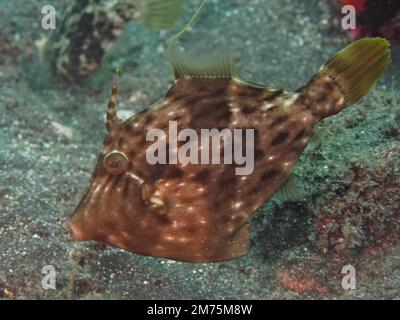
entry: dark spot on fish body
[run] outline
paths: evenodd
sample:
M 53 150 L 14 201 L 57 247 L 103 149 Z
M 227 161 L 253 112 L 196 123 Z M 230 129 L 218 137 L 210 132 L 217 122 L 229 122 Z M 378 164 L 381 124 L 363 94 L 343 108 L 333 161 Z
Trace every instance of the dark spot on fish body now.
M 168 216 L 167 214 L 159 214 L 161 215 L 157 215 L 157 219 L 160 224 L 162 225 L 166 225 L 171 224 L 171 220 Z
M 264 156 L 264 151 L 260 149 L 256 149 L 254 153 L 254 157 L 256 161 L 259 160 L 261 160 Z
M 227 102 L 225 97 L 219 97 L 217 98 L 203 98 L 197 101 L 197 104 L 193 106 L 198 108 L 202 110 L 200 111 L 208 112 L 208 110 L 213 111 L 217 111 L 221 112 L 220 108 L 221 109 L 227 109 Z M 218 110 L 213 110 L 216 109 Z
M 299 112 L 310 110 L 311 104 L 312 103 L 310 97 L 306 94 L 302 93 L 297 99 L 297 100 L 294 106 L 295 109 L 299 110 Z
M 173 165 L 170 166 L 169 165 L 166 171 L 165 170 L 164 178 L 171 179 L 178 179 L 183 177 L 184 176 L 184 172 L 180 169 L 177 167 Z
M 226 97 L 226 89 L 228 88 L 224 87 L 219 90 L 214 91 L 207 95 L 208 98 L 211 99 L 217 99 L 221 97 Z
M 155 118 L 156 117 L 152 114 L 148 114 L 147 116 L 146 114 L 144 121 L 145 125 L 147 125 L 152 122 Z
M 192 118 L 190 127 L 195 130 L 200 129 L 212 128 L 221 127 L 227 128 L 229 126 L 231 115 L 232 115 L 230 111 L 226 106 L 226 102 L 218 101 L 214 101 L 207 104 L 199 104 L 197 108 L 192 108 Z
M 334 83 L 333 85 L 333 80 L 332 80 L 329 78 L 324 78 L 322 82 L 322 84 L 321 86 L 324 91 L 328 93 L 334 91 L 336 89 Z
M 235 173 L 229 174 L 224 173 L 222 177 L 221 178 L 220 182 L 220 186 L 222 189 L 226 189 L 227 187 L 232 188 L 232 187 L 234 188 L 237 183 L 237 180 L 236 175 L 233 174 Z
M 193 105 L 198 103 L 201 98 L 197 96 L 185 96 L 175 99 L 173 99 L 169 102 L 172 106 L 176 108 L 181 107 L 186 107 L 191 108 Z
M 271 144 L 272 146 L 276 146 L 281 144 L 285 142 L 289 136 L 288 132 L 281 132 L 276 135 Z
M 206 80 L 201 87 L 198 87 L 198 89 L 201 93 L 202 96 L 211 99 L 217 99 L 221 97 L 225 97 L 226 95 L 229 84 L 229 80 L 221 79 L 219 80 Z
M 176 99 L 180 99 L 189 96 L 194 96 L 199 98 L 204 97 L 215 97 L 224 96 L 230 80 L 226 79 L 222 79 L 218 80 L 214 79 L 194 79 L 190 80 L 177 80 L 175 84 L 168 92 L 166 97 L 174 99 L 172 101 Z
M 258 102 L 262 101 L 267 98 L 271 95 L 271 92 L 266 90 L 264 87 L 258 86 L 253 87 L 248 85 L 237 85 L 237 84 L 232 87 L 233 90 L 231 91 L 233 95 L 239 99 L 247 100 L 249 99 L 254 100 Z
M 279 125 L 284 123 L 285 122 L 289 119 L 289 116 L 287 114 L 283 114 L 285 115 L 278 116 L 273 122 L 271 126 L 271 128 L 273 128 Z
M 321 104 L 328 101 L 329 99 L 329 94 L 324 92 L 323 92 L 319 94 L 315 101 L 317 104 Z
M 261 180 L 265 182 L 265 181 L 269 181 L 277 177 L 279 173 L 279 171 L 275 169 L 272 169 L 267 171 L 261 176 Z
M 253 201 L 252 198 L 256 198 L 258 197 L 260 192 L 262 191 L 263 196 L 264 195 L 264 191 L 265 189 L 260 185 L 265 185 L 265 182 L 261 180 L 261 177 L 258 179 L 262 182 L 253 182 L 256 184 L 248 185 L 247 184 L 246 195 L 246 202 L 247 200 L 250 204 Z
M 203 169 L 194 176 L 194 181 L 199 182 L 201 182 L 205 183 L 209 182 L 210 174 L 210 173 L 209 169 Z
M 243 113 L 247 115 L 254 113 L 256 109 L 254 108 L 247 107 L 243 107 L 242 109 L 242 113 Z
M 231 223 L 232 221 L 231 217 L 228 215 L 221 215 L 219 216 L 218 217 L 218 224 L 221 225 L 226 225 Z
M 236 91 L 236 95 L 240 98 L 248 98 L 253 97 L 258 94 L 260 93 L 256 91 L 256 90 L 245 87 L 242 87 L 240 90 Z
M 304 137 L 305 133 L 306 133 L 306 129 L 303 129 L 299 132 L 298 132 L 296 136 L 295 136 L 293 140 L 298 140 Z
M 205 94 L 204 95 L 208 96 L 219 95 L 224 95 L 226 90 L 230 83 L 230 79 L 203 79 L 201 80 L 197 79 L 195 80 L 194 81 L 194 88 L 198 91 L 199 91 Z

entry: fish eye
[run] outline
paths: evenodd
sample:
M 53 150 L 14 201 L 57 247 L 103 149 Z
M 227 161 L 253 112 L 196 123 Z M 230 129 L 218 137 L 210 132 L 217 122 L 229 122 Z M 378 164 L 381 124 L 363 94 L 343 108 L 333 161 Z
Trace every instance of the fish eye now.
M 104 166 L 108 173 L 115 175 L 118 175 L 124 172 L 128 169 L 128 159 L 124 153 L 116 151 L 113 151 L 106 155 L 103 162 Z

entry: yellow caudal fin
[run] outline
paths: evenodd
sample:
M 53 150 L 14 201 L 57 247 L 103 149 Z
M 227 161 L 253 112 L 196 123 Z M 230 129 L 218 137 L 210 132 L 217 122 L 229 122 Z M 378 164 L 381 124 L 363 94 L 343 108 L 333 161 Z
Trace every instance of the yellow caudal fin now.
M 150 28 L 154 30 L 159 30 L 172 28 L 181 15 L 184 2 L 184 0 L 135 0 L 135 4 L 138 6 L 139 12 L 139 22 L 145 26 Z
M 380 38 L 364 38 L 352 43 L 342 50 L 338 52 L 323 65 L 319 73 L 321 75 L 326 75 L 334 81 L 340 88 L 344 96 L 344 103 L 343 107 L 349 106 L 357 102 L 366 95 L 383 73 L 391 61 L 391 55 L 390 44 L 387 40 Z

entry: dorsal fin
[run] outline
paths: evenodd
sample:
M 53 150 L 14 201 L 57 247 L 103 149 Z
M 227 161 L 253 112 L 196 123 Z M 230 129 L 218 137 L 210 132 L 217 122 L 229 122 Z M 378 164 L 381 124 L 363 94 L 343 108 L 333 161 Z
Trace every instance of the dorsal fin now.
M 232 54 L 228 52 L 222 52 L 211 50 L 204 50 L 204 52 L 198 52 L 186 53 L 178 50 L 176 43 L 177 39 L 187 32 L 200 13 L 207 0 L 203 0 L 201 4 L 191 19 L 176 35 L 169 39 L 167 44 L 168 48 L 168 58 L 176 79 L 190 79 L 199 78 L 208 79 L 212 78 L 217 79 L 228 79 L 237 77 L 237 73 Z
M 133 0 L 137 7 L 139 11 L 139 15 L 138 20 L 144 25 L 152 29 L 157 30 L 167 29 L 173 27 L 181 15 L 184 2 L 184 0 Z
M 178 52 L 174 47 L 169 47 L 168 57 L 176 79 L 185 79 L 202 78 L 207 79 L 211 78 L 220 79 L 224 78 L 227 79 L 238 77 L 237 71 L 232 54 L 226 53 L 210 53 L 205 56 L 200 54 L 190 54 L 182 52 Z
M 106 125 L 107 131 L 111 131 L 112 126 L 120 120 L 118 117 L 116 109 L 117 103 L 117 99 L 119 83 L 119 79 L 120 71 L 118 67 L 114 69 L 114 76 L 112 88 L 112 92 L 108 105 L 106 117 Z

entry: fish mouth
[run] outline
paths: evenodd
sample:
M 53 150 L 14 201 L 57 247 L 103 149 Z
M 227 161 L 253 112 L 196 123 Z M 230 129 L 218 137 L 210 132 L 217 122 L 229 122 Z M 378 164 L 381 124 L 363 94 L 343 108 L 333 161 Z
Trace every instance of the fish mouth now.
M 67 239 L 73 241 L 80 240 L 84 240 L 83 237 L 83 233 L 80 229 L 80 228 L 76 226 L 77 225 L 72 223 L 69 221 L 65 221 L 63 225 L 63 229 L 65 230 Z
M 131 175 L 124 175 L 112 176 L 108 175 L 94 180 L 67 221 L 62 224 L 65 231 L 66 239 L 74 241 L 97 240 L 105 239 L 114 232 L 117 224 L 120 229 L 122 225 L 133 224 L 132 220 L 136 220 L 136 212 L 140 212 L 141 209 L 147 209 L 140 196 L 140 184 L 138 179 L 132 179 Z M 110 216 L 114 217 L 115 225 L 110 220 Z M 127 219 L 124 223 L 120 222 L 121 219 Z

